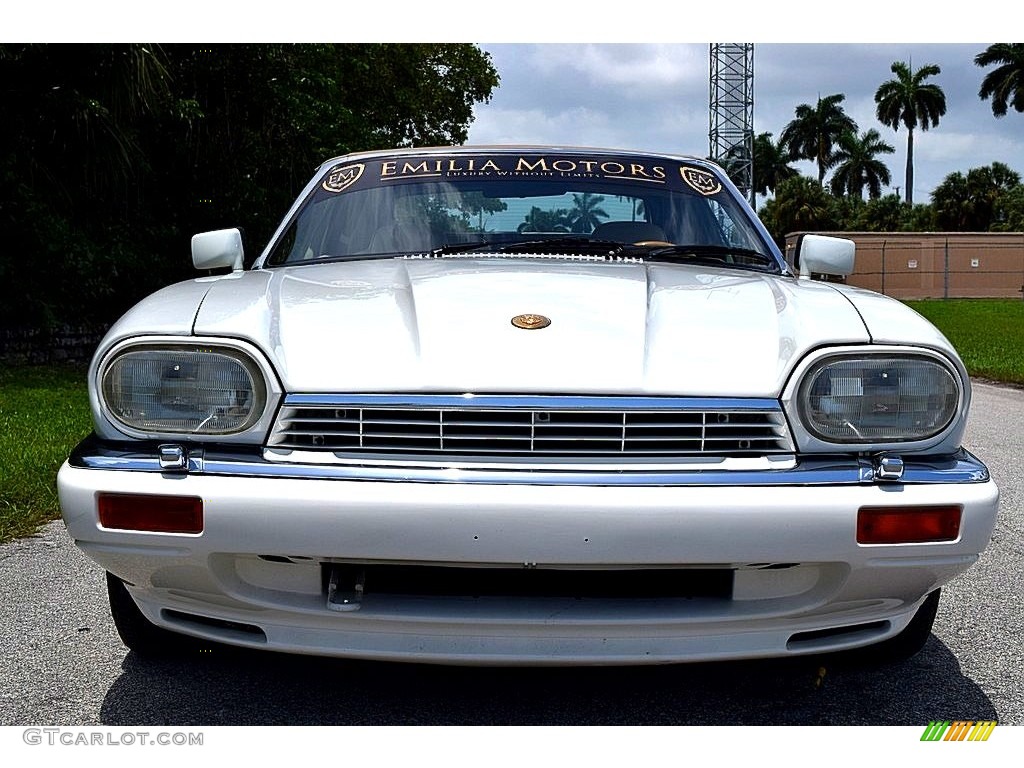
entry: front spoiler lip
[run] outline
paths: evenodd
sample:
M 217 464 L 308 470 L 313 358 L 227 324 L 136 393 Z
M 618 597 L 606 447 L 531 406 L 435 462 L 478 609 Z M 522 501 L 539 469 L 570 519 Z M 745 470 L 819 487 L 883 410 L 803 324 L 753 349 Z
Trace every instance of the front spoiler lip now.
M 260 447 L 227 449 L 208 445 L 187 445 L 187 465 L 179 472 L 169 472 L 161 467 L 156 443 L 142 442 L 127 443 L 102 441 L 93 434 L 76 446 L 69 459 L 70 466 L 87 469 L 215 476 L 418 483 L 444 483 L 512 485 L 668 486 L 766 486 L 871 485 L 877 483 L 871 457 L 834 455 L 798 456 L 793 467 L 766 470 L 700 469 L 689 470 L 643 469 L 618 470 L 606 467 L 574 470 L 550 469 L 538 465 L 514 469 L 475 468 L 466 464 L 455 466 L 393 466 L 385 464 L 303 464 L 267 460 Z M 903 456 L 905 467 L 900 481 L 890 485 L 971 484 L 988 482 L 991 477 L 985 464 L 963 448 L 951 455 L 927 457 Z

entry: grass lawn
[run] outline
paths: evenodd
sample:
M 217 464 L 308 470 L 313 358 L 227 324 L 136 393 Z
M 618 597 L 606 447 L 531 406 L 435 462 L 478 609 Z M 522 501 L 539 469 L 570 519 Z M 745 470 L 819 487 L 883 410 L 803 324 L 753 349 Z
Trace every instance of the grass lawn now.
M 32 533 L 41 524 L 56 518 L 59 514 L 55 481 L 57 471 L 72 448 L 93 429 L 89 412 L 85 367 L 40 366 L 32 367 L 0 368 L 0 542 Z
M 957 349 L 971 375 L 998 381 L 1024 384 L 1024 301 L 1013 299 L 935 299 L 904 302 L 927 318 L 940 329 Z

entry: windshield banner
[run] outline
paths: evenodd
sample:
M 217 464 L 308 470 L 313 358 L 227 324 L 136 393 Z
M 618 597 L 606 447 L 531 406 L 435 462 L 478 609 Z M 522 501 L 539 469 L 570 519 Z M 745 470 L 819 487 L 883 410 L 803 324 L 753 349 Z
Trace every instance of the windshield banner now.
M 706 168 L 657 160 L 627 158 L 555 155 L 503 154 L 494 155 L 420 156 L 375 160 L 364 163 L 339 164 L 328 171 L 322 182 L 322 189 L 335 194 L 349 190 L 404 182 L 477 180 L 495 181 L 532 179 L 625 182 L 660 186 L 681 191 L 694 191 L 704 196 L 712 196 L 722 191 L 722 182 L 716 174 Z

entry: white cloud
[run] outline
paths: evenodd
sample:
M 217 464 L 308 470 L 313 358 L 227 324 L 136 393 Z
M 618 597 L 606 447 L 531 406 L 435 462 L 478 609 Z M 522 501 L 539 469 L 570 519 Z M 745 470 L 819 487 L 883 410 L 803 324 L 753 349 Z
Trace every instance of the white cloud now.
M 707 46 L 615 44 L 611 45 L 580 44 L 576 45 L 548 45 L 534 46 L 535 64 L 537 70 L 547 76 L 564 76 L 575 74 L 582 76 L 588 84 L 599 87 L 603 85 L 624 86 L 644 92 L 687 84 L 694 86 L 706 84 L 708 71 Z
M 609 144 L 609 137 L 615 136 L 614 128 L 608 124 L 608 116 L 582 107 L 576 107 L 555 113 L 548 113 L 538 110 L 498 110 L 483 112 L 473 127 L 473 143 L 494 144 L 558 144 L 580 146 L 614 146 L 614 140 Z M 479 141 L 476 136 L 487 136 Z
M 1007 137 L 986 133 L 939 132 L 936 128 L 923 137 L 915 133 L 915 157 L 920 156 L 925 161 L 932 161 L 949 166 L 949 173 L 957 170 L 965 171 L 972 167 L 988 165 L 995 160 L 1006 162 L 1020 172 L 1024 172 L 1024 166 L 1021 162 L 1024 157 L 1024 142 Z M 974 158 L 969 165 L 960 166 L 966 158 Z

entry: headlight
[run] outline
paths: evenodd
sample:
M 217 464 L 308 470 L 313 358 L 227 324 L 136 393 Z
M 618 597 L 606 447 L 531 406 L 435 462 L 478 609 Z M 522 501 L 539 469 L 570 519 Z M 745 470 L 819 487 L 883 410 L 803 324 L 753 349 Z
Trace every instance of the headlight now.
M 266 408 L 267 390 L 264 377 L 256 363 L 240 351 L 228 348 L 162 344 L 131 346 L 117 354 L 105 367 L 101 376 L 101 395 L 107 414 L 121 424 L 138 432 L 204 435 L 230 435 L 245 431 L 260 420 Z
M 823 441 L 834 443 L 879 443 L 916 441 L 931 438 L 947 428 L 957 413 L 960 390 L 955 374 L 935 358 L 919 355 L 875 354 L 827 357 L 810 367 L 801 384 L 798 399 L 800 417 L 809 432 Z

